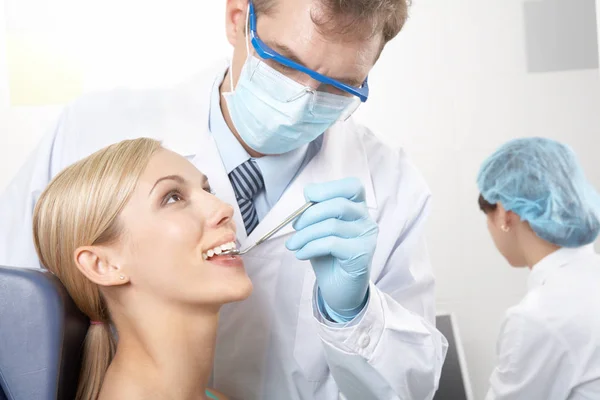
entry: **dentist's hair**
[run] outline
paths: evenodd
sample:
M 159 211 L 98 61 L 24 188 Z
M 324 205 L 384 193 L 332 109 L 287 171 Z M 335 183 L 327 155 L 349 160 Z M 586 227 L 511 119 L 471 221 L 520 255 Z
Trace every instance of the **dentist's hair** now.
M 412 0 L 313 0 L 315 6 L 310 13 L 313 21 L 320 29 L 326 33 L 341 34 L 358 33 L 364 36 L 371 37 L 381 33 L 383 37 L 382 46 L 395 37 L 402 29 L 408 18 L 408 9 Z M 268 14 L 276 10 L 278 2 L 283 0 L 253 0 L 257 14 L 263 13 Z
M 76 399 L 81 400 L 97 399 L 107 369 L 115 353 L 115 342 L 111 331 L 109 310 L 98 285 L 92 282 L 80 271 L 75 259 L 75 251 L 82 246 L 109 244 L 119 239 L 122 229 L 118 217 L 128 201 L 151 157 L 161 146 L 159 142 L 152 139 L 142 138 L 134 140 L 127 140 L 107 147 L 66 168 L 55 177 L 41 195 L 35 207 L 33 219 L 33 230 L 35 246 L 41 264 L 59 278 L 80 310 L 93 321 L 101 322 L 89 326 L 83 349 L 83 360 Z

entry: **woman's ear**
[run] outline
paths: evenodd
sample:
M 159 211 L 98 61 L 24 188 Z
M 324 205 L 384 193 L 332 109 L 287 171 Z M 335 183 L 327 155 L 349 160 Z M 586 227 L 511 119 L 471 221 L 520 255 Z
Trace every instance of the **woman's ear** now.
M 512 228 L 516 228 L 516 227 L 521 221 L 520 217 L 518 215 L 511 211 L 507 211 L 506 214 L 507 227 L 508 226 Z
M 510 231 L 514 226 L 514 215 L 511 211 L 507 211 L 501 203 L 498 203 L 495 211 L 494 212 L 493 221 L 497 228 L 506 233 L 510 232 Z
M 100 286 L 117 286 L 125 284 L 129 282 L 129 278 L 119 266 L 111 262 L 108 249 L 98 246 L 83 246 L 76 249 L 74 256 L 76 266 L 89 280 Z

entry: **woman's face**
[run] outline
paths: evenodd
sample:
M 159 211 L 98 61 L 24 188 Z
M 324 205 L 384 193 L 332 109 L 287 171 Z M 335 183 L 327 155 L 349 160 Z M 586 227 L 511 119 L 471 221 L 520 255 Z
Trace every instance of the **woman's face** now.
M 207 253 L 212 254 L 213 249 L 235 242 L 235 227 L 232 220 L 233 208 L 210 193 L 210 187 L 206 177 L 182 156 L 162 148 L 151 159 L 129 201 L 118 218 L 123 229 L 119 242 L 115 244 L 119 267 L 130 283 L 129 289 L 144 292 L 165 301 L 189 304 L 220 305 L 229 302 L 243 300 L 250 295 L 252 288 L 251 282 L 245 271 L 241 257 L 212 256 L 205 260 Z

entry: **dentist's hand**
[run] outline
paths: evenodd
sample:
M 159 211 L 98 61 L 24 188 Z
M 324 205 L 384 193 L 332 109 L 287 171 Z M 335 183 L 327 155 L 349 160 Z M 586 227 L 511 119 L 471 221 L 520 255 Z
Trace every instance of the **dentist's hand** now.
M 306 199 L 317 203 L 303 213 L 293 225 L 297 232 L 285 243 L 288 249 L 296 252 L 296 257 L 300 260 L 310 260 L 313 267 L 318 285 L 328 313 L 334 319 L 340 322 L 350 320 L 360 313 L 366 302 L 370 276 L 370 268 L 376 245 L 379 226 L 370 217 L 366 206 L 364 189 L 359 180 L 351 178 L 337 181 L 308 185 L 305 189 Z

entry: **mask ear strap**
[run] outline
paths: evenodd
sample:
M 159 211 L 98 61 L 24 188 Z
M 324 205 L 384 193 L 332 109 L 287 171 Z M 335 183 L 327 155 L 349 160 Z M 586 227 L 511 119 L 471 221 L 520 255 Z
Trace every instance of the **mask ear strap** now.
M 250 8 L 250 4 L 248 4 L 248 8 L 246 16 L 245 29 L 247 57 L 251 56 L 250 55 L 249 38 L 249 20 Z
M 245 22 L 245 32 L 246 44 L 245 42 L 247 53 L 247 58 L 251 57 L 250 56 L 249 35 L 249 20 L 250 8 L 250 4 L 248 4 L 248 7 Z M 233 60 L 232 60 L 230 64 L 229 73 L 230 87 L 230 91 L 233 92 L 234 91 L 233 74 L 232 64 Z

